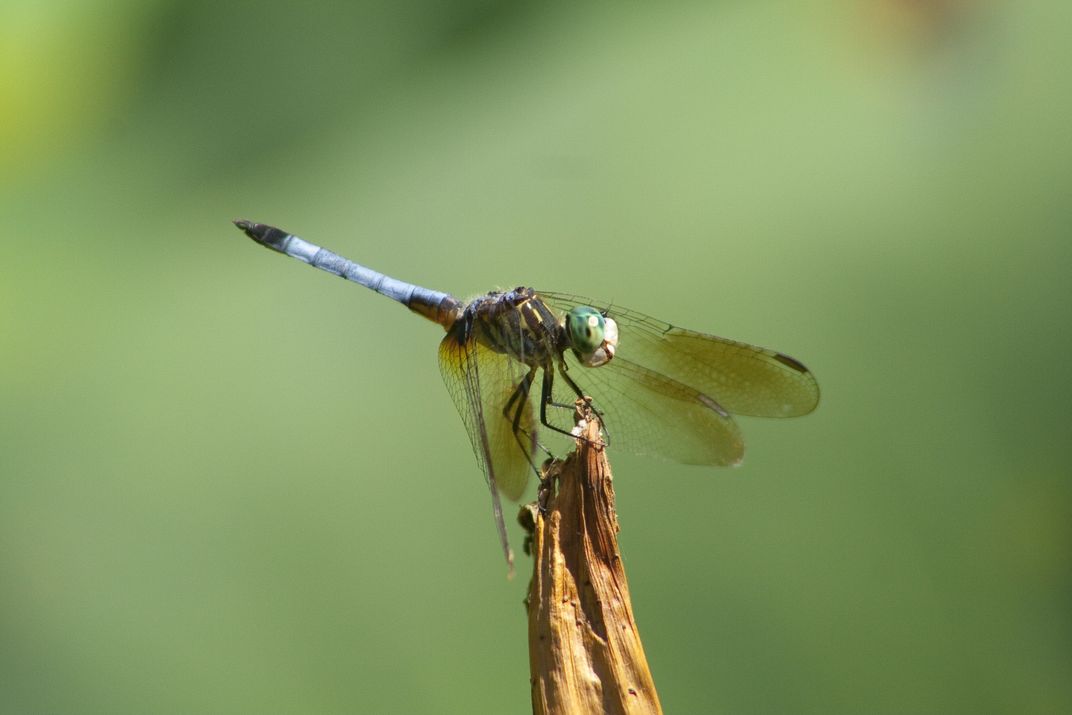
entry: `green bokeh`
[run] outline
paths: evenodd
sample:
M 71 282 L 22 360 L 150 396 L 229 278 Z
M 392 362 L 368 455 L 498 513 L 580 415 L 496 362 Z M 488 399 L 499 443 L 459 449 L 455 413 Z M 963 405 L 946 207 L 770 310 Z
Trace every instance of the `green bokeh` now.
M 727 3 L 683 5 L 386 2 L 318 7 L 300 3 L 12 2 L 0 11 L 0 711 L 25 713 L 310 712 L 528 713 L 529 694 L 523 595 L 527 577 L 506 581 L 484 486 L 434 360 L 439 328 L 372 294 L 258 248 L 228 224 L 236 216 L 277 224 L 385 272 L 463 296 L 520 283 L 605 297 L 676 323 L 784 350 L 808 363 L 824 388 L 820 410 L 802 421 L 742 420 L 750 455 L 739 470 L 702 470 L 612 453 L 634 607 L 664 706 L 671 713 L 1016 713 L 1072 711 L 1072 419 L 1072 203 L 1072 49 L 1067 2 L 839 2 L 801 8 Z

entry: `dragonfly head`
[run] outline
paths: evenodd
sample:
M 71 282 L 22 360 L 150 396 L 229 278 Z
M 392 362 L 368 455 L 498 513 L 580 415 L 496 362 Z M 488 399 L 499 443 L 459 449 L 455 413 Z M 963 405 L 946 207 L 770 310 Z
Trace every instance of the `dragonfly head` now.
M 618 341 L 618 329 L 615 321 L 592 307 L 578 306 L 571 309 L 565 317 L 564 324 L 569 345 L 583 365 L 590 367 L 597 367 L 605 364 L 613 358 Z

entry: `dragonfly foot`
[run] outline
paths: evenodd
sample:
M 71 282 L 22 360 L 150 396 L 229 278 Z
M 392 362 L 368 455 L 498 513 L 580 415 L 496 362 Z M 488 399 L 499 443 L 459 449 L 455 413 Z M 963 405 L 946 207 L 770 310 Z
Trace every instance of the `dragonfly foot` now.
M 539 484 L 537 488 L 537 507 L 542 515 L 546 515 L 548 511 L 550 502 L 555 493 L 555 479 L 551 474 L 552 468 L 561 461 L 556 457 L 552 456 L 543 463 L 539 472 Z

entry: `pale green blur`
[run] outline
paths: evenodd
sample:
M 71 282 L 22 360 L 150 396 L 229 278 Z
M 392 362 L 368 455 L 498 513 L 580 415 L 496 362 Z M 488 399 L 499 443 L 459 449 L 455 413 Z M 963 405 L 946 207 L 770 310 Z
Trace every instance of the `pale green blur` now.
M 740 469 L 692 469 L 611 452 L 634 608 L 667 713 L 1044 713 L 1072 711 L 1072 376 L 1072 42 L 1072 4 L 1050 1 L 625 4 L 387 1 L 327 9 L 306 3 L 48 2 L 5 0 L 0 13 L 0 710 L 13 713 L 530 712 L 524 594 L 530 562 L 508 583 L 484 484 L 435 362 L 440 329 L 381 297 L 258 247 L 229 224 L 234 217 L 273 223 L 394 276 L 464 296 L 522 284 L 595 296 L 686 326 L 786 351 L 813 369 L 824 393 L 816 414 L 791 421 L 741 419 L 749 454 Z

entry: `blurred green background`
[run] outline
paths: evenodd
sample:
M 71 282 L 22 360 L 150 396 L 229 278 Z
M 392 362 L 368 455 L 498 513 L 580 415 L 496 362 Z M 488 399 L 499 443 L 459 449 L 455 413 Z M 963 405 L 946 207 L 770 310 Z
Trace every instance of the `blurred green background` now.
M 4 0 L 0 23 L 0 711 L 21 713 L 336 712 L 518 713 L 530 710 L 523 594 L 529 561 L 507 582 L 485 488 L 435 362 L 440 330 L 388 301 L 257 247 L 228 223 L 237 216 L 273 223 L 393 275 L 463 296 L 521 284 L 604 297 L 683 325 L 776 348 L 805 360 L 824 388 L 819 411 L 801 421 L 742 420 L 750 455 L 739 470 L 696 469 L 613 453 L 623 545 L 638 622 L 667 713 L 1011 713 L 1072 711 L 1072 419 L 1072 203 L 1072 6 L 1055 0 L 653 4 L 382 1 L 350 4 Z

